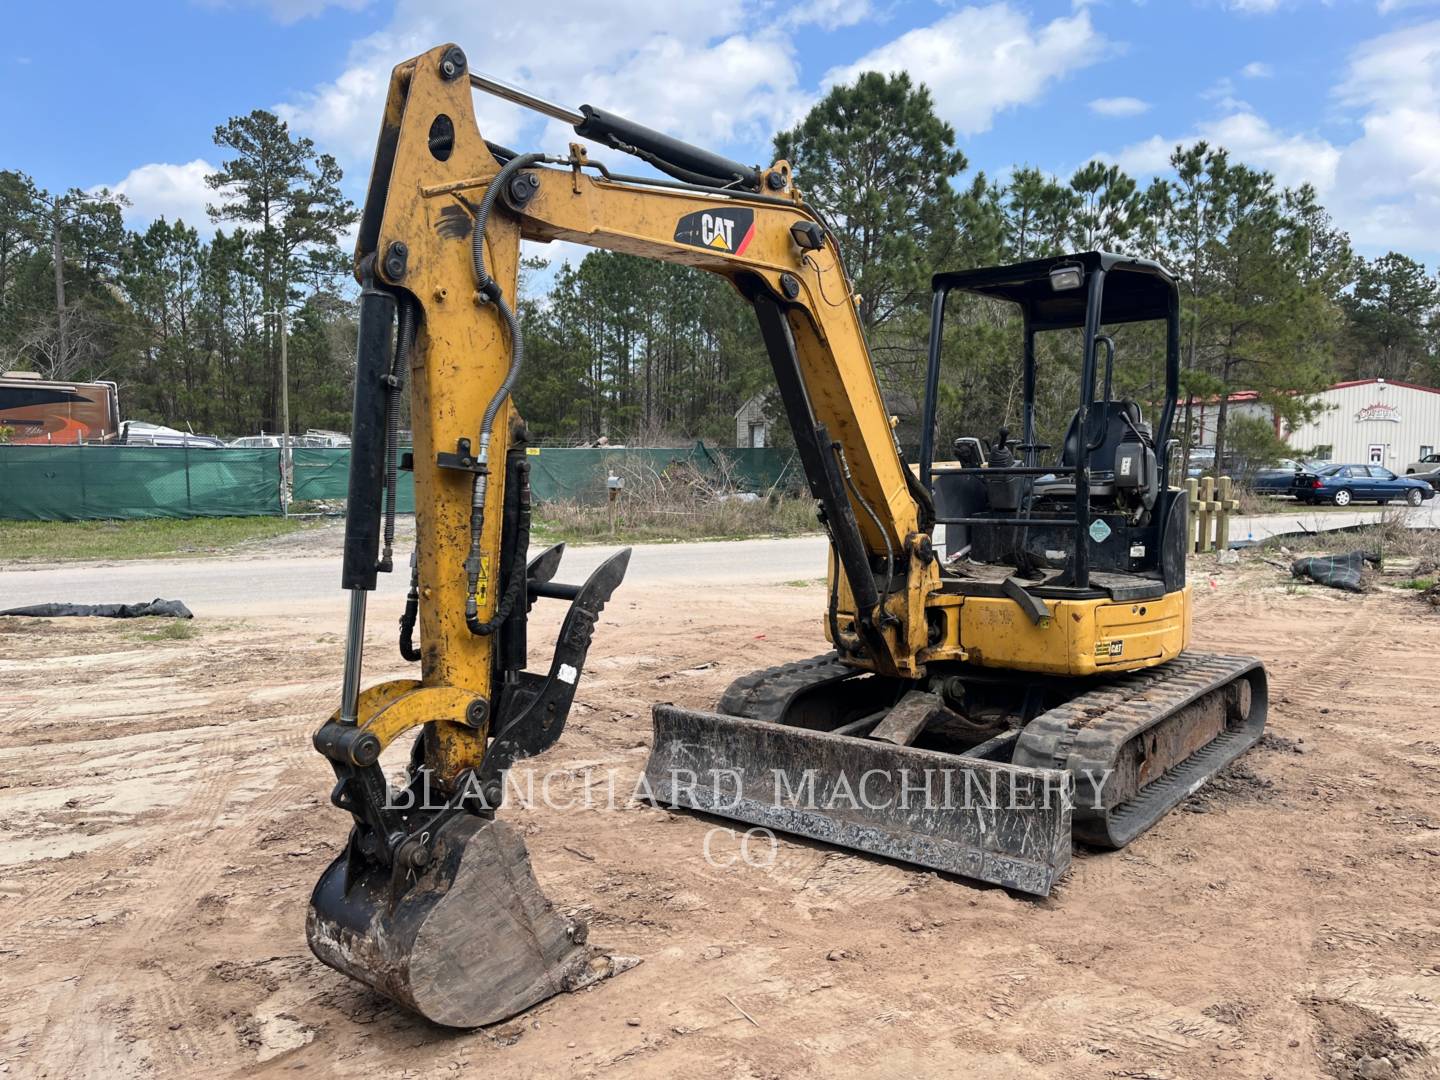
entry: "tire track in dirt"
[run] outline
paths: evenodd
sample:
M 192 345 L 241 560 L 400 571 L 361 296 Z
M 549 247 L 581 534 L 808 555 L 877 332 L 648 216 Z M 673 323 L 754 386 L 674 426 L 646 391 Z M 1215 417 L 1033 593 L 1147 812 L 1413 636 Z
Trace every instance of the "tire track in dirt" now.
M 250 772 L 234 764 L 251 760 L 246 749 L 258 741 L 284 750 L 282 758 L 291 759 L 260 797 L 250 799 L 237 823 L 265 820 L 276 810 L 292 803 L 302 775 L 297 761 L 309 734 L 268 725 L 260 731 L 239 729 L 232 725 L 178 728 L 172 732 L 181 738 L 166 759 L 188 764 L 186 776 L 171 782 L 183 785 L 186 799 L 164 811 L 170 841 L 143 870 L 144 902 L 121 935 L 94 942 L 77 974 L 47 1001 L 47 1020 L 35 1037 L 33 1050 L 60 1049 L 59 1063 L 83 1072 L 100 1063 L 108 1071 L 123 1070 L 128 1056 L 115 1054 L 113 1035 L 103 1026 L 79 1039 L 62 1028 L 69 1016 L 82 1014 L 92 999 L 104 998 L 105 969 L 126 958 L 137 962 L 162 949 L 175 924 L 192 912 L 200 895 L 212 886 L 232 850 L 207 841 L 224 817 L 231 813 L 234 794 L 246 784 Z M 157 1033 L 146 1040 L 151 1064 L 168 1063 L 185 1070 L 200 1056 L 222 1057 L 230 1042 L 223 1031 L 172 1026 L 173 1018 L 184 1014 L 181 995 L 167 976 L 134 967 L 139 993 L 131 996 L 126 1022 L 132 1027 Z M 20 937 L 39 947 L 74 935 L 61 926 L 51 935 L 28 914 L 37 913 L 97 880 L 94 874 L 130 864 L 123 850 L 91 854 L 70 871 L 47 875 L 40 887 L 22 896 L 17 910 L 5 912 L 13 918 L 11 938 Z M 300 711 L 310 714 L 322 695 L 318 688 L 300 696 Z M 88 759 L 82 750 L 79 765 L 83 767 Z

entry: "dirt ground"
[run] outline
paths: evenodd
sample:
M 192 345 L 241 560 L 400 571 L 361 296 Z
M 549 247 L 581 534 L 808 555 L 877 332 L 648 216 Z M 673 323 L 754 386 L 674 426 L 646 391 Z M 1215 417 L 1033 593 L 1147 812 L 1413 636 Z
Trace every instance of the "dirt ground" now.
M 605 614 L 566 737 L 534 766 L 566 772 L 553 792 L 581 797 L 594 776 L 618 770 L 618 804 L 505 810 L 525 831 L 539 880 L 560 907 L 589 919 L 592 940 L 643 962 L 623 975 L 492 1029 L 464 1034 L 426 1026 L 311 958 L 302 933 L 308 889 L 343 840 L 347 820 L 327 804 L 330 770 L 308 739 L 338 693 L 342 622 L 331 613 L 287 619 L 199 619 L 189 640 L 146 639 L 153 629 L 99 620 L 0 620 L 0 1075 L 28 1076 L 304 1075 L 574 1077 L 1416 1077 L 1440 1075 L 1440 612 L 1395 588 L 1358 596 L 1284 584 L 1282 573 L 1256 560 L 1197 575 L 1197 647 L 1262 656 L 1272 679 L 1271 737 L 1123 853 L 1079 852 L 1069 877 L 1044 901 L 784 838 L 770 867 L 745 865 L 735 842 L 712 821 L 627 802 L 646 755 L 652 701 L 708 705 L 737 673 L 820 651 L 821 587 L 709 588 L 680 605 L 674 589 L 626 587 Z M 374 611 L 367 681 L 402 673 L 392 639 L 396 610 Z

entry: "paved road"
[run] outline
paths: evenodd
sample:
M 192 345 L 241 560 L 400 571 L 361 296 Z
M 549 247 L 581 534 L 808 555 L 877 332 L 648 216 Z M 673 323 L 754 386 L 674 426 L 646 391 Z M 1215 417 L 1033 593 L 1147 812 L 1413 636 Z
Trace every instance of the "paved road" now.
M 0 568 L 0 609 L 44 602 L 134 602 L 159 597 L 180 599 L 199 615 L 261 615 L 307 609 L 344 607 L 345 595 L 339 588 L 339 530 L 332 527 L 334 546 L 322 542 L 308 554 L 277 552 L 199 559 L 125 561 L 99 565 L 69 564 L 42 569 Z M 636 545 L 627 579 L 630 584 L 767 584 L 823 577 L 826 563 L 825 540 L 819 536 L 727 542 Z M 1233 519 L 1230 535 L 1234 541 L 1259 540 L 1272 535 L 1304 529 L 1318 531 L 1377 521 L 1381 515 L 1377 510 L 1315 512 L 1297 507 L 1295 514 Z M 559 579 L 577 583 L 616 548 L 586 545 L 568 550 Z M 399 603 L 407 585 L 405 573 L 381 576 L 378 603 Z M 1408 525 L 1440 528 L 1439 498 L 1421 509 L 1406 512 Z
M 1231 541 L 1261 540 L 1277 535 L 1307 531 L 1317 532 L 1377 523 L 1386 515 L 1401 516 L 1407 525 L 1414 528 L 1440 528 L 1440 497 L 1436 497 L 1416 508 L 1393 506 L 1382 510 L 1374 506 L 1349 510 L 1320 510 L 1295 504 L 1294 512 L 1251 517 L 1236 517 L 1231 519 L 1229 534 Z
M 180 599 L 197 614 L 260 615 L 292 611 L 298 606 L 344 606 L 345 595 L 339 587 L 340 563 L 338 552 L 306 555 L 277 554 L 198 559 L 124 561 L 102 565 L 72 564 L 40 569 L 0 568 L 0 609 L 46 602 L 134 602 L 159 597 Z M 772 583 L 819 578 L 825 575 L 826 555 L 823 536 L 731 542 L 636 545 L 626 581 L 635 584 L 695 583 L 714 584 Z M 616 548 L 586 545 L 567 550 L 558 579 L 577 583 Z M 402 600 L 408 583 L 408 572 L 380 576 L 380 600 Z

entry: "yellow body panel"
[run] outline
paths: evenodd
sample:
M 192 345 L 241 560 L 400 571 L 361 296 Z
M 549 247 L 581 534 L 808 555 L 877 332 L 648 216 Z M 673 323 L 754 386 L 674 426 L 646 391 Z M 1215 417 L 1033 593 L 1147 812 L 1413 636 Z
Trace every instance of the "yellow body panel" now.
M 1135 602 L 1045 600 L 1051 618 L 1035 625 L 1016 602 L 1007 598 L 946 596 L 946 637 L 924 654 L 925 661 L 965 661 L 978 666 L 1068 676 L 1082 676 L 1147 668 L 1177 657 L 1187 647 L 1191 623 L 1189 586 L 1158 599 Z

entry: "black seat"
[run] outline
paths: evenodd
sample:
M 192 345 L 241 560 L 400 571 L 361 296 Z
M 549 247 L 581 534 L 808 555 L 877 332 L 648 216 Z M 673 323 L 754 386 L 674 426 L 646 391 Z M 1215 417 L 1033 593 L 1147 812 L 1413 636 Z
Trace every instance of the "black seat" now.
M 1091 467 L 1090 491 L 1092 497 L 1109 497 L 1114 493 L 1114 465 L 1120 444 L 1128 439 L 1134 441 L 1143 421 L 1139 404 L 1130 399 L 1096 402 L 1091 406 L 1088 425 L 1091 432 L 1099 431 L 1103 422 L 1104 438 L 1090 455 Z M 1072 414 L 1063 443 L 1059 466 L 1074 467 L 1079 459 L 1079 410 Z M 1042 480 L 1035 485 L 1036 495 L 1055 497 L 1073 497 L 1075 490 L 1074 477 L 1058 477 L 1052 480 Z

